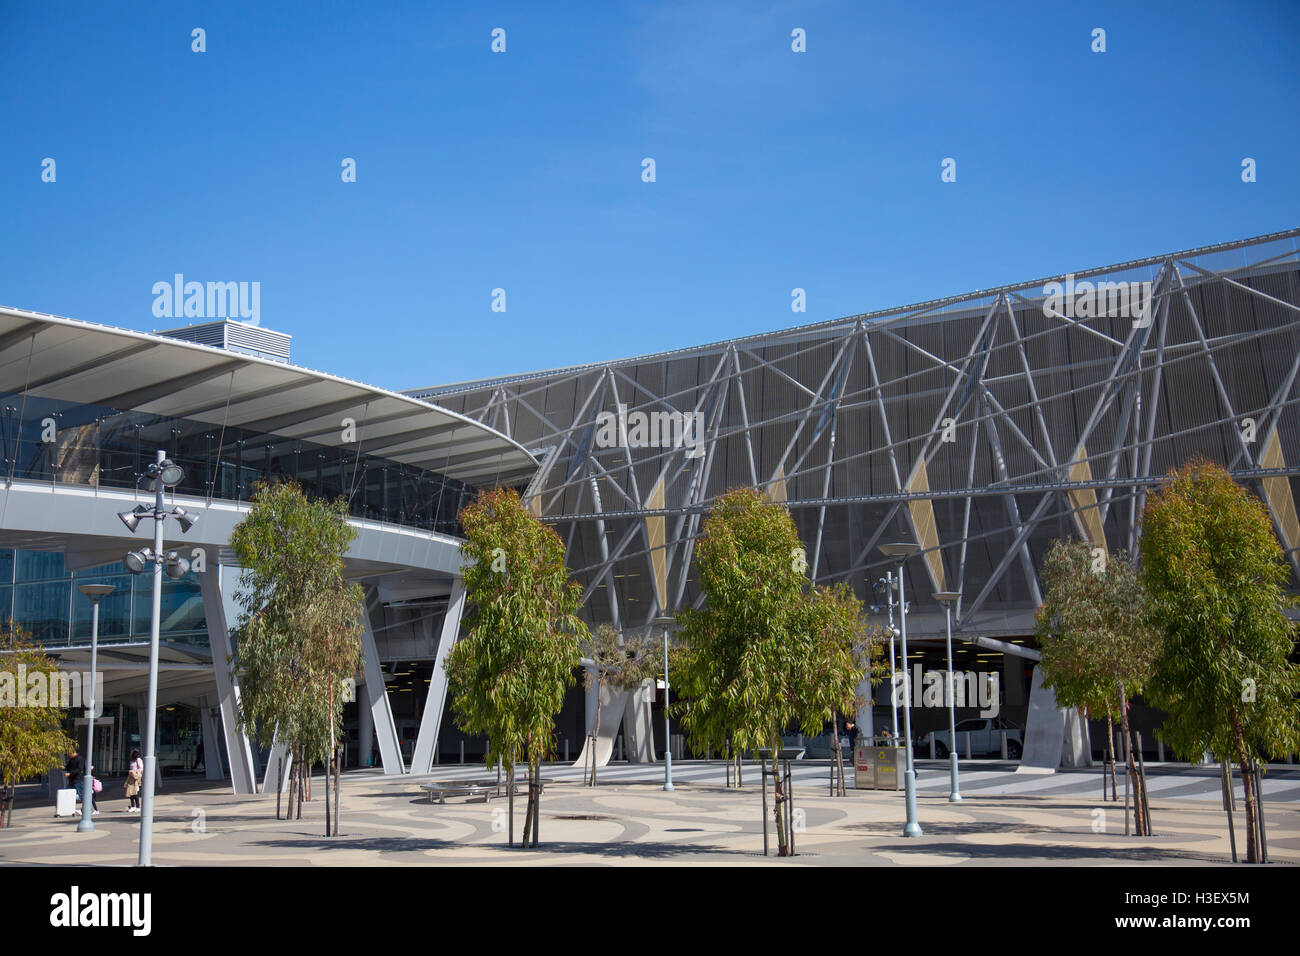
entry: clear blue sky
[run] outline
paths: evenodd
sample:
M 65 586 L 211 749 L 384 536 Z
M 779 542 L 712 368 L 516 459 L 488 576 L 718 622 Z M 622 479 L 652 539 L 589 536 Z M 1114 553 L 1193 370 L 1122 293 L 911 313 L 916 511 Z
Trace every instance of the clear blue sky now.
M 297 363 L 397 389 L 680 347 L 1300 225 L 1300 4 L 1093 3 L 556 3 L 0 3 L 0 303 L 142 330 L 179 324 L 153 318 L 151 286 L 181 271 L 189 280 L 260 281 L 262 324 L 292 333 Z M 807 313 L 791 313 L 791 288 L 807 289 Z M 357 183 L 340 182 L 342 158 L 357 159 Z M 1258 182 L 1241 182 L 1242 157 L 1257 160 Z M 943 158 L 957 159 L 957 182 L 940 182 Z M 192 28 L 205 29 L 207 53 L 191 53 Z M 806 29 L 807 53 L 791 52 L 793 28 Z M 641 182 L 642 158 L 655 158 L 657 182 Z M 506 29 L 506 53 L 489 50 L 494 27 Z M 1091 52 L 1093 27 L 1106 29 L 1106 53 Z M 57 182 L 41 182 L 43 158 L 56 159 Z M 490 311 L 494 287 L 506 289 L 506 313 Z

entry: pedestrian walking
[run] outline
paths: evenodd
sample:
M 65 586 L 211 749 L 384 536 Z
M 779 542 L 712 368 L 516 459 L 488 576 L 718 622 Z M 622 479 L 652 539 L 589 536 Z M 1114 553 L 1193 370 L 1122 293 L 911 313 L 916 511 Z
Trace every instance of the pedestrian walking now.
M 126 812 L 140 812 L 140 793 L 142 785 L 144 766 L 139 749 L 133 749 L 130 756 L 125 791 L 130 803 Z
M 65 766 L 65 771 L 68 776 L 69 786 L 75 790 L 79 801 L 82 797 L 82 784 L 86 774 L 93 771 L 93 768 L 87 766 L 85 759 L 74 749 Z M 93 776 L 91 797 L 92 809 L 92 815 L 98 814 L 99 810 L 93 788 Z

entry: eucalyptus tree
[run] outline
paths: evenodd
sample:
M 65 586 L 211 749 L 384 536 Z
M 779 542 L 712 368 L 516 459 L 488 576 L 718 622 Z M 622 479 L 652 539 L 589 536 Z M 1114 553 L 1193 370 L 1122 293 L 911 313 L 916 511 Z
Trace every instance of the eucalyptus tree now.
M 1041 666 L 1045 685 L 1053 689 L 1060 705 L 1086 709 L 1091 714 L 1106 713 L 1110 736 L 1112 714 L 1120 719 L 1127 771 L 1134 794 L 1135 833 L 1149 835 L 1149 824 L 1143 811 L 1142 780 L 1133 758 L 1134 743 L 1129 722 L 1130 700 L 1150 682 L 1161 644 L 1160 633 L 1149 624 L 1149 600 L 1137 568 L 1124 552 L 1108 553 L 1078 540 L 1053 542 L 1039 569 L 1046 597 L 1036 616 L 1036 628 L 1042 651 Z
M 541 761 L 553 751 L 554 722 L 582 659 L 581 641 L 589 632 L 578 616 L 582 587 L 570 579 L 564 563 L 565 547 L 558 535 L 523 506 L 517 493 L 510 489 L 483 490 L 459 515 L 465 538 L 462 548 L 467 605 L 465 634 L 448 655 L 446 666 L 455 722 L 467 733 L 488 737 L 485 762 L 492 766 L 500 758 L 509 769 L 512 792 L 515 762 L 527 761 L 530 784 L 522 845 L 536 845 Z
M 10 825 L 15 787 L 22 780 L 42 774 L 61 764 L 77 745 L 62 729 L 65 712 L 58 699 L 58 662 L 46 656 L 41 645 L 26 641 L 20 630 L 10 628 L 0 639 L 0 705 L 0 829 Z M 32 676 L 39 676 L 40 680 L 32 682 Z
M 694 557 L 705 607 L 684 609 L 677 615 L 688 650 L 678 668 L 679 702 L 676 708 L 697 752 L 720 749 L 729 737 L 737 750 L 770 748 L 774 762 L 780 757 L 783 731 L 794 724 L 810 736 L 820 733 L 825 721 L 852 703 L 867 666 L 854 651 L 861 605 L 846 586 L 810 590 L 805 553 L 788 510 L 754 488 L 739 488 L 717 497 L 705 519 Z M 780 856 L 790 853 L 782 806 L 787 798 L 778 775 L 773 808 Z
M 327 835 L 338 834 L 339 747 L 346 689 L 359 664 L 364 603 L 360 586 L 344 578 L 344 556 L 356 532 L 347 522 L 346 500 L 310 500 L 295 482 L 257 484 L 251 510 L 232 533 L 231 546 L 242 568 L 238 599 L 242 610 L 234 630 L 234 664 L 241 676 L 240 721 L 267 748 L 280 741 L 289 749 L 294 770 L 290 783 L 290 817 L 300 817 L 302 801 L 311 766 L 319 760 L 326 765 Z M 329 814 L 329 783 L 332 771 L 334 790 L 334 814 Z
M 1289 660 L 1295 649 L 1296 631 L 1284 612 L 1298 602 L 1284 591 L 1291 578 L 1266 507 L 1216 464 L 1197 458 L 1172 473 L 1144 510 L 1141 550 L 1145 583 L 1152 599 L 1152 619 L 1165 636 L 1150 691 L 1154 702 L 1169 713 L 1164 736 L 1180 755 L 1195 758 L 1208 751 L 1218 761 L 1237 762 L 1242 772 L 1247 818 L 1247 862 L 1258 862 L 1256 796 L 1251 770 L 1254 762 L 1269 755 L 1293 752 L 1300 743 L 1300 669 Z
M 623 691 L 635 689 L 646 679 L 655 676 L 658 671 L 652 643 L 645 635 L 635 633 L 621 634 L 611 624 L 603 624 L 582 643 L 582 651 L 591 664 L 585 667 L 584 683 L 587 690 L 594 691 L 596 704 L 594 727 L 591 733 L 591 771 L 584 781 L 587 786 L 596 786 L 598 761 L 596 760 L 595 741 L 599 739 L 602 716 L 602 691 L 604 687 Z
M 871 622 L 863 615 L 862 604 L 845 581 L 828 587 L 814 587 L 805 594 L 804 625 L 810 640 L 809 650 L 819 676 L 807 682 L 808 706 L 820 709 L 823 721 L 830 720 L 832 727 L 832 757 L 837 793 L 845 794 L 845 779 L 837 716 L 842 713 L 855 715 L 864 702 L 857 692 L 864 679 L 871 685 L 880 681 L 875 665 L 882 654 L 886 632 L 882 626 Z

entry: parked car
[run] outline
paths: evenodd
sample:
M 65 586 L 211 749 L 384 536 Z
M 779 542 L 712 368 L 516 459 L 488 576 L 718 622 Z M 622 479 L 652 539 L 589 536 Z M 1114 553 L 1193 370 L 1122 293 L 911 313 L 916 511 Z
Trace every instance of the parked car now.
M 1021 729 L 1004 718 L 973 718 L 959 721 L 956 725 L 958 755 L 966 754 L 966 739 L 969 734 L 971 755 L 1001 755 L 1001 733 L 1006 730 L 1007 740 L 1007 754 L 1009 759 L 1019 759 L 1024 751 Z M 934 739 L 935 758 L 946 758 L 953 748 L 948 730 L 937 730 L 922 736 L 917 740 L 916 747 L 919 753 L 928 753 L 932 735 Z
M 804 736 L 801 741 L 805 752 L 804 756 L 808 759 L 829 759 L 833 751 L 833 740 L 832 735 L 828 732 L 815 737 Z M 851 761 L 852 757 L 849 747 L 849 737 L 841 730 L 839 740 L 841 751 L 846 761 Z M 783 748 L 796 749 L 800 744 L 798 735 L 783 735 L 782 740 Z

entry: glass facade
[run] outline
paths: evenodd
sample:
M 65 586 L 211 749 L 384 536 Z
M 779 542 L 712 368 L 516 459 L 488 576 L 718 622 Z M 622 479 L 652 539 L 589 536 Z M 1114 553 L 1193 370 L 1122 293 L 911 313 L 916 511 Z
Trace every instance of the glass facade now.
M 346 498 L 350 515 L 459 536 L 458 514 L 477 489 L 434 472 L 345 449 L 238 428 L 32 396 L 10 395 L 0 398 L 0 448 L 5 478 L 134 490 L 160 447 L 185 468 L 185 481 L 176 490 L 183 495 L 242 502 L 250 499 L 257 481 L 296 480 L 313 499 Z M 130 575 L 119 562 L 73 573 L 67 569 L 61 552 L 0 549 L 0 615 L 48 648 L 90 643 L 91 604 L 74 589 L 81 583 L 108 583 L 118 588 L 101 605 L 100 634 L 102 641 L 148 641 L 150 631 L 152 575 Z M 163 579 L 161 637 L 167 642 L 208 645 L 198 578 L 191 574 L 179 580 Z
M 149 640 L 152 592 L 152 575 L 130 575 L 119 562 L 74 572 L 67 571 L 62 553 L 6 549 L 0 550 L 0 616 L 48 649 L 91 643 L 92 603 L 75 589 L 82 583 L 110 584 L 118 589 L 101 601 L 99 628 L 100 643 L 116 643 Z M 174 643 L 207 646 L 206 625 L 199 583 L 192 573 L 179 580 L 163 579 L 160 639 Z
M 186 469 L 186 479 L 177 489 L 180 494 L 236 501 L 248 501 L 258 480 L 296 480 L 312 498 L 345 498 L 352 516 L 459 536 L 458 514 L 477 489 L 432 471 L 368 455 L 357 447 L 341 448 L 234 427 L 19 394 L 0 397 L 0 462 L 6 478 L 132 490 L 160 448 Z

